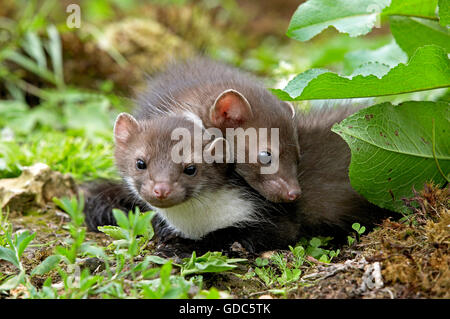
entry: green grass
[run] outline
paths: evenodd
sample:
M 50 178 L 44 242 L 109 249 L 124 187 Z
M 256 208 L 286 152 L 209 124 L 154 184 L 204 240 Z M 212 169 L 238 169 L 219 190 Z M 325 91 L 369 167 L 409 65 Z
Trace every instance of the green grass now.
M 80 181 L 102 177 L 109 178 L 117 176 L 112 159 L 113 145 L 110 140 L 104 140 L 104 142 L 92 143 L 87 139 L 80 136 L 71 136 L 66 133 L 53 131 L 42 132 L 41 131 L 23 139 L 19 138 L 13 141 L 0 141 L 0 178 L 17 177 L 22 172 L 22 167 L 32 165 L 39 162 L 49 165 L 53 170 L 71 174 L 76 180 Z
M 69 215 L 71 220 L 67 226 L 70 236 L 65 239 L 64 243 L 54 248 L 54 252 L 30 271 L 25 271 L 21 256 L 37 234 L 24 231 L 19 234 L 12 234 L 5 218 L 0 219 L 1 225 L 0 239 L 5 240 L 0 249 L 0 258 L 12 264 L 18 269 L 19 273 L 4 279 L 0 286 L 0 291 L 13 289 L 21 285 L 26 288 L 26 298 L 48 298 L 75 299 L 92 297 L 113 298 L 217 298 L 221 295 L 215 288 L 202 289 L 203 278 L 200 274 L 226 271 L 235 268 L 235 263 L 247 261 L 243 259 L 230 259 L 217 252 L 196 257 L 195 252 L 180 264 L 150 254 L 147 248 L 148 241 L 153 237 L 153 230 L 150 222 L 154 212 L 141 213 L 137 210 L 126 215 L 115 210 L 120 227 L 115 227 L 115 232 L 111 232 L 113 228 L 106 228 L 105 233 L 112 234 L 115 239 L 107 248 L 86 240 L 86 230 L 83 226 L 84 219 L 83 208 L 83 197 L 78 198 L 54 199 L 55 203 Z M 100 261 L 98 271 L 93 272 L 81 263 L 87 258 L 95 258 Z M 37 288 L 31 283 L 33 277 L 46 278 L 41 288 Z

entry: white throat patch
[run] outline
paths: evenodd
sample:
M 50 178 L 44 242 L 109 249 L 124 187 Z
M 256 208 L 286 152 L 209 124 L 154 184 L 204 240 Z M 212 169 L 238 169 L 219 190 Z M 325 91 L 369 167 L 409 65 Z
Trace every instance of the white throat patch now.
M 238 189 L 223 189 L 215 192 L 206 192 L 197 198 L 192 198 L 178 205 L 167 208 L 154 208 L 167 223 L 171 228 L 180 233 L 183 237 L 196 240 L 200 239 L 207 234 L 216 230 L 232 226 L 239 226 L 249 223 L 256 222 L 258 218 L 252 202 L 243 198 Z

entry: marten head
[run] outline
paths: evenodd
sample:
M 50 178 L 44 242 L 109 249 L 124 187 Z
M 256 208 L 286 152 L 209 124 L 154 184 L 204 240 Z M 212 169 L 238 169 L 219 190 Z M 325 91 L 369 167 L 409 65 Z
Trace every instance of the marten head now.
M 181 116 L 165 117 L 138 121 L 132 116 L 126 113 L 122 113 L 117 118 L 114 129 L 115 145 L 115 158 L 118 169 L 131 191 L 152 206 L 160 208 L 171 207 L 184 202 L 189 199 L 198 197 L 205 189 L 212 190 L 226 183 L 226 164 L 219 164 L 225 160 L 207 162 L 201 157 L 207 153 L 214 153 L 213 148 L 221 149 L 225 142 L 223 138 L 217 138 L 211 141 L 195 135 L 198 132 L 202 133 L 202 128 L 193 122 Z M 217 152 L 217 157 L 223 156 Z
M 295 112 L 292 105 L 281 101 L 263 90 L 248 89 L 240 92 L 233 89 L 228 89 L 219 94 L 210 110 L 209 118 L 212 126 L 220 128 L 235 151 L 233 156 L 237 173 L 243 177 L 249 185 L 270 201 L 277 202 L 288 202 L 296 200 L 301 194 L 297 171 L 300 156 L 295 119 Z

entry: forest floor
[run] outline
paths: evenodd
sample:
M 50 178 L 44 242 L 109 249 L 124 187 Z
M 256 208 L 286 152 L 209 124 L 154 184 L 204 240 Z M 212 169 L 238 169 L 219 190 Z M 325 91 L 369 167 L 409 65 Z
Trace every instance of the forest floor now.
M 407 202 L 413 212 L 401 221 L 386 220 L 368 234 L 353 234 L 353 244 L 332 248 L 340 250 L 336 256 L 323 261 L 317 260 L 321 254 L 331 257 L 330 250 L 322 250 L 314 259 L 311 248 L 324 249 L 329 245 L 325 240 L 322 245 L 303 242 L 306 253 L 301 255 L 303 261 L 299 263 L 298 254 L 293 250 L 269 251 L 257 256 L 249 255 L 237 242 L 232 258 L 245 258 L 232 270 L 209 273 L 203 273 L 203 289 L 215 288 L 225 296 L 233 298 L 412 298 L 450 298 L 450 231 L 449 188 L 438 189 L 429 185 L 414 198 Z M 70 236 L 68 215 L 57 207 L 50 201 L 43 201 L 40 207 L 27 214 L 12 212 L 7 216 L 13 232 L 19 233 L 24 230 L 37 234 L 23 255 L 21 261 L 28 274 L 48 257 L 52 255 L 58 245 L 67 245 Z M 115 241 L 107 234 L 87 232 L 84 241 L 89 242 L 98 247 L 107 247 Z M 78 265 L 88 265 L 94 275 L 102 275 L 101 261 L 96 258 L 81 258 L 76 261 Z M 54 272 L 47 276 L 32 276 L 31 281 L 34 286 L 41 287 L 49 276 L 54 285 L 62 284 L 60 273 Z M 7 261 L 0 261 L 0 273 L 3 278 L 18 273 L 17 268 Z M 134 263 L 155 252 L 155 244 L 151 240 L 134 259 Z M 3 297 L 24 297 L 24 287 L 20 287 L 3 293 Z M 33 200 L 28 200 L 28 205 L 37 205 L 36 198 L 47 198 L 53 194 L 36 194 Z M 60 173 L 55 173 L 53 180 L 61 177 Z M 171 273 L 179 275 L 178 269 L 174 268 Z M 66 190 L 70 194 L 74 190 L 69 186 Z M 21 207 L 23 211 L 27 210 L 22 201 Z M 65 187 L 60 183 L 59 193 Z M 299 269 L 297 278 L 292 274 Z M 94 292 L 90 297 L 98 297 Z M 53 187 L 46 187 L 47 192 Z M 179 259 L 173 262 L 182 263 Z

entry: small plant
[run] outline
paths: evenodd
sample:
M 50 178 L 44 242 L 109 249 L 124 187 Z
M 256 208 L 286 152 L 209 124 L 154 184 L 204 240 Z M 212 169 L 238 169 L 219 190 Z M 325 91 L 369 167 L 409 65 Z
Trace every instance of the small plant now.
M 356 232 L 351 236 L 347 236 L 347 241 L 349 246 L 351 246 L 356 242 L 360 240 L 360 236 L 366 231 L 366 228 L 358 223 L 354 223 L 353 225 L 352 223 L 352 230 L 353 228 Z
M 134 213 L 130 211 L 127 217 L 124 212 L 118 209 L 113 209 L 113 214 L 117 223 L 120 226 L 108 226 L 98 227 L 99 230 L 104 233 L 115 239 L 112 245 L 119 249 L 123 247 L 127 247 L 127 254 L 128 258 L 132 258 L 138 255 L 148 242 L 154 235 L 154 231 L 151 224 L 151 220 L 155 213 L 151 212 L 141 213 L 137 206 Z
M 266 258 L 261 258 L 259 257 L 255 259 L 255 262 L 256 266 L 261 267 L 267 266 L 269 264 L 269 260 Z
M 181 275 L 184 276 L 194 274 L 204 273 L 209 272 L 221 272 L 233 269 L 237 267 L 234 263 L 244 262 L 248 259 L 236 258 L 228 258 L 225 256 L 223 256 L 221 252 L 209 252 L 199 257 L 197 257 L 195 252 L 193 252 L 191 258 L 186 258 L 181 266 Z
M 159 278 L 141 283 L 143 297 L 149 299 L 160 299 L 187 298 L 189 291 L 194 284 L 192 280 L 188 281 L 181 276 L 171 276 L 172 268 L 172 262 L 167 262 L 160 268 L 159 273 Z
M 0 247 L 2 247 L 6 246 L 7 242 L 6 237 L 7 232 L 10 231 L 12 226 L 11 225 L 8 221 L 8 215 L 7 211 L 5 214 L 0 208 Z
M 293 266 L 296 268 L 300 268 L 303 264 L 305 260 L 305 250 L 302 245 L 298 245 L 294 247 L 290 246 L 289 247 L 290 250 L 293 255 Z
M 261 267 L 263 268 L 256 267 L 254 271 L 259 278 L 260 279 L 264 282 L 264 284 L 268 287 L 272 286 L 276 281 L 276 269 L 272 267 Z
M 25 269 L 22 264 L 20 259 L 26 248 L 35 237 L 35 233 L 31 234 L 27 231 L 24 231 L 19 234 L 12 236 L 11 229 L 8 229 L 5 235 L 6 243 L 7 243 L 6 247 L 0 247 L 0 259 L 6 260 L 14 265 L 19 270 L 19 274 L 12 276 L 5 281 L 0 286 L 0 290 L 7 290 L 12 289 L 23 283 L 27 280 L 26 276 Z
M 305 247 L 306 247 L 305 251 L 305 255 L 310 256 L 320 261 L 320 262 L 329 263 L 331 262 L 333 258 L 339 255 L 340 251 L 339 249 L 335 250 L 330 250 L 324 248 L 332 238 L 330 237 L 314 237 L 308 241 L 304 239 L 299 242 Z

